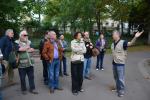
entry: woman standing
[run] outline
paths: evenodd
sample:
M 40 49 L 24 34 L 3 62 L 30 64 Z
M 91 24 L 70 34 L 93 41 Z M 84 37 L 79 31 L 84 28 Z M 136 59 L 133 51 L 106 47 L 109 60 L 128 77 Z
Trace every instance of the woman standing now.
M 74 35 L 74 40 L 71 41 L 71 47 L 72 51 L 71 58 L 71 68 L 72 84 L 72 91 L 73 95 L 78 95 L 79 92 L 83 92 L 84 90 L 82 88 L 83 79 L 83 75 L 84 59 L 84 53 L 86 53 L 86 48 L 83 40 L 82 39 L 81 33 L 80 32 L 76 32 Z
M 100 70 L 98 69 L 103 70 L 104 70 L 103 63 L 103 61 L 106 49 L 106 40 L 104 39 L 104 35 L 102 34 L 101 33 L 99 38 L 96 42 L 96 48 L 99 49 L 100 53 L 97 57 L 97 61 L 96 70 Z

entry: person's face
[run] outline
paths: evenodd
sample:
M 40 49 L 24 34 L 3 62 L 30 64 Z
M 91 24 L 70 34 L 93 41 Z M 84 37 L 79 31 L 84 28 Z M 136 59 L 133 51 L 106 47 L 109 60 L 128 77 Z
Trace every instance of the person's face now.
M 12 38 L 14 37 L 14 33 L 13 32 L 9 32 L 8 35 L 11 39 Z
M 77 38 L 79 41 L 82 37 L 81 33 L 78 33 Z
M 64 40 L 64 36 L 62 34 L 60 38 L 62 40 Z
M 53 33 L 52 36 L 55 41 L 57 38 L 56 33 Z
M 90 33 L 86 32 L 84 33 L 85 37 L 89 38 L 89 34 Z
M 112 34 L 112 36 L 113 40 L 117 40 L 121 37 L 120 36 L 119 34 L 115 32 L 115 33 Z
M 104 39 L 104 35 L 100 35 L 100 39 Z
M 27 41 L 28 37 L 28 35 L 25 31 L 21 36 L 21 38 L 23 41 Z

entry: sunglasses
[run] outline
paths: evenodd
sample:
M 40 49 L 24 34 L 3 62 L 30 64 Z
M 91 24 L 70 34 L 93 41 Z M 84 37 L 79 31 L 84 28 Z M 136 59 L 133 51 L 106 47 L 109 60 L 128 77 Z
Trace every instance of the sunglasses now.
M 29 35 L 24 35 L 22 36 L 27 37 Z

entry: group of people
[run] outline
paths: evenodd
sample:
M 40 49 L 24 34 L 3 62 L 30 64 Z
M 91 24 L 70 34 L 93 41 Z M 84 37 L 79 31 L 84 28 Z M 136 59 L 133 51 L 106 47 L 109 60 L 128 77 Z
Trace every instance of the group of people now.
M 19 35 L 19 39 L 14 41 L 13 39 L 14 35 L 14 33 L 12 29 L 7 29 L 9 30 L 6 30 L 5 36 L 0 39 L 0 72 L 0 76 L 2 76 L 2 69 L 5 69 L 2 66 L 6 67 L 6 72 L 8 73 L 8 83 L 10 84 L 14 84 L 14 74 L 13 70 L 18 67 L 18 70 L 20 78 L 21 88 L 22 94 L 26 95 L 27 93 L 26 80 L 25 80 L 27 75 L 28 76 L 29 84 L 29 92 L 33 94 L 38 94 L 35 87 L 34 76 L 34 60 L 32 54 L 35 51 L 30 40 L 28 38 L 28 34 L 26 30 L 21 31 Z M 72 87 L 72 91 L 73 95 L 77 95 L 81 92 L 85 92 L 82 86 L 84 78 L 85 79 L 91 80 L 92 79 L 90 73 L 92 63 L 93 51 L 94 53 L 96 48 L 97 52 L 96 55 L 97 57 L 96 70 L 104 70 L 103 61 L 107 46 L 108 47 L 106 39 L 104 38 L 104 34 L 100 34 L 100 35 L 95 45 L 94 45 L 90 39 L 90 37 L 89 32 L 85 32 L 83 33 L 79 32 L 75 32 L 73 38 L 74 38 L 71 42 L 71 55 L 70 59 L 71 63 L 71 73 Z M 44 38 L 41 40 L 39 48 L 41 60 L 42 60 L 43 68 L 43 73 L 44 83 L 49 89 L 51 94 L 52 94 L 57 90 L 62 91 L 63 89 L 60 85 L 59 80 L 59 76 L 69 76 L 69 74 L 67 70 L 67 62 L 66 51 L 68 51 L 69 47 L 67 41 L 65 41 L 64 36 L 65 35 L 60 35 L 59 39 L 58 37 L 57 39 L 57 34 L 53 31 L 47 31 L 45 34 Z M 136 33 L 134 38 L 129 42 L 126 41 L 121 39 L 121 34 L 117 31 L 113 31 L 112 36 L 114 41 L 111 46 L 112 54 L 112 60 L 114 79 L 116 83 L 116 93 L 117 91 L 119 97 L 122 97 L 125 93 L 125 64 L 127 53 L 127 47 L 133 45 L 136 40 L 143 32 L 138 32 Z M 2 97 L 1 93 L 1 89 L 0 92 L 0 98 Z M 0 83 L 2 79 L 3 78 L 0 78 Z

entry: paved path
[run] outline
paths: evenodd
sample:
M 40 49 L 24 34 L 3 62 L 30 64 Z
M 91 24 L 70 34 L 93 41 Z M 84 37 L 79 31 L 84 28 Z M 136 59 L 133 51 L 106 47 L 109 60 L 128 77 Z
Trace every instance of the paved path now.
M 129 53 L 128 55 L 128 58 L 126 66 L 126 79 L 127 91 L 126 95 L 122 98 L 117 97 L 115 92 L 111 92 L 110 90 L 110 86 L 114 85 L 112 70 L 111 60 L 111 56 L 110 55 L 106 55 L 105 57 L 105 61 L 104 65 L 105 69 L 104 71 L 96 71 L 95 68 L 95 60 L 97 59 L 93 58 L 92 71 L 93 79 L 92 81 L 86 80 L 85 79 L 84 84 L 83 86 L 85 90 L 85 92 L 83 93 L 81 93 L 77 96 L 72 95 L 71 91 L 71 81 L 70 76 L 68 77 L 60 78 L 60 82 L 62 86 L 64 89 L 64 91 L 56 91 L 55 94 L 50 94 L 48 89 L 47 87 L 43 85 L 42 72 L 42 67 L 41 63 L 38 58 L 36 58 L 35 77 L 36 78 L 35 81 L 38 92 L 39 90 L 39 95 L 33 95 L 29 93 L 25 96 L 21 94 L 20 89 L 20 84 L 4 89 L 3 93 L 4 97 L 4 100 L 150 100 L 150 82 L 146 79 L 145 79 L 143 73 L 142 75 L 140 68 L 138 67 L 144 67 L 142 66 L 137 67 L 141 61 L 146 58 L 150 58 L 150 52 L 137 52 L 133 53 Z M 16 71 L 15 79 L 18 83 L 19 81 L 19 79 L 17 69 Z M 68 64 L 68 68 L 70 71 L 70 64 Z

